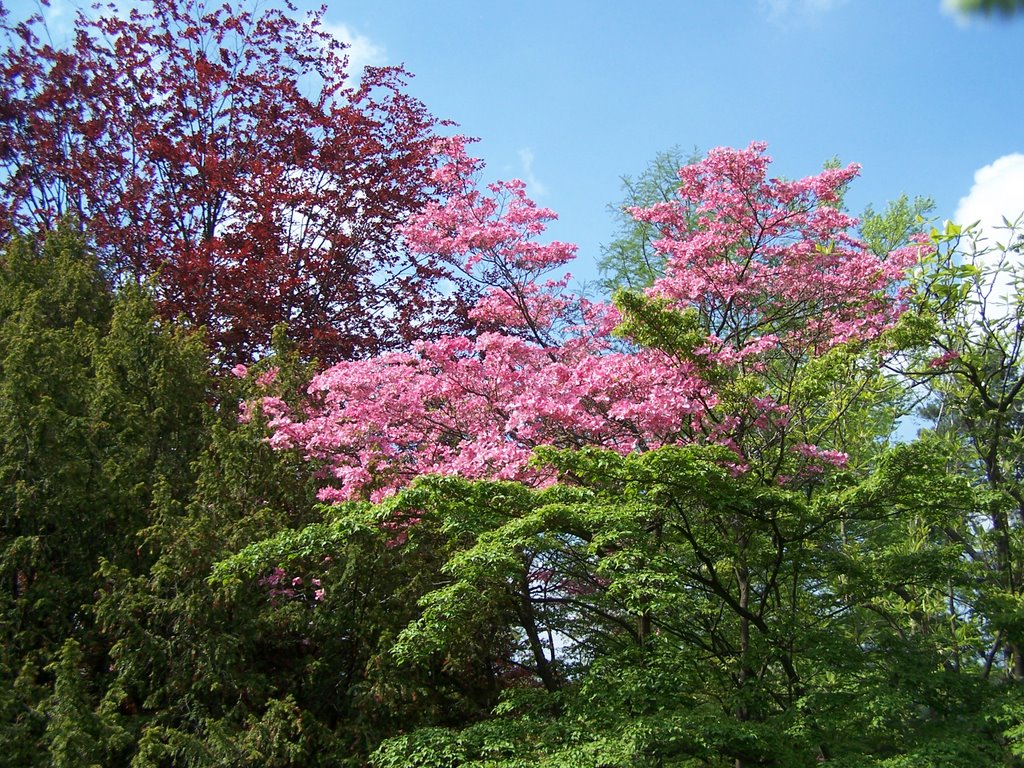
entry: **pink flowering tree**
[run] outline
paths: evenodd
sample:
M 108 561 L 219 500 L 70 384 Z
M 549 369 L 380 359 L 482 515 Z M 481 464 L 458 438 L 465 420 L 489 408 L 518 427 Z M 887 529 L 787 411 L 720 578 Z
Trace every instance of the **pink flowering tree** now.
M 759 458 L 753 469 L 772 481 L 790 481 L 787 471 L 813 475 L 828 465 L 845 465 L 844 448 L 870 438 L 877 427 L 868 412 L 890 397 L 892 387 L 879 372 L 881 348 L 865 356 L 865 349 L 894 324 L 907 305 L 905 276 L 925 247 L 923 240 L 879 257 L 850 234 L 857 222 L 840 208 L 841 194 L 859 171 L 855 164 L 793 181 L 769 178 L 765 144 L 754 143 L 744 150 L 713 149 L 703 161 L 681 168 L 677 200 L 631 211 L 638 220 L 655 226 L 662 235 L 653 245 L 665 256 L 666 272 L 642 297 L 621 292 L 616 299 L 627 320 L 621 329 L 643 344 L 674 351 L 677 357 L 695 362 L 718 394 L 718 403 L 704 412 L 703 436 L 734 448 L 745 466 Z M 850 435 L 857 423 L 870 424 L 861 435 Z
M 916 249 L 904 249 L 880 260 L 849 233 L 857 222 L 838 208 L 842 192 L 858 173 L 856 164 L 794 181 L 767 178 L 766 145 L 755 143 L 744 150 L 714 149 L 704 161 L 680 169 L 679 200 L 631 211 L 638 220 L 656 225 L 663 237 L 653 245 L 667 256 L 665 276 L 655 282 L 648 295 L 666 298 L 672 306 L 697 310 L 708 344 L 700 354 L 729 364 L 777 348 L 801 355 L 818 354 L 846 342 L 871 339 L 892 324 L 902 307 L 892 292 L 916 257 Z
M 619 292 L 611 304 L 589 302 L 568 292 L 565 271 L 574 249 L 541 238 L 552 213 L 531 203 L 518 181 L 481 188 L 473 181 L 481 167 L 458 138 L 438 146 L 437 179 L 454 192 L 409 220 L 402 232 L 410 251 L 439 259 L 480 288 L 472 334 L 421 342 L 406 351 L 336 365 L 313 377 L 302 408 L 271 397 L 255 403 L 269 419 L 274 445 L 299 449 L 324 471 L 323 500 L 338 503 L 327 519 L 375 533 L 381 552 L 434 565 L 412 620 L 388 652 L 401 665 L 484 668 L 490 691 L 514 691 L 522 677 L 550 692 L 570 692 L 577 681 L 610 669 L 631 669 L 642 682 L 650 669 L 673 670 L 681 689 L 700 679 L 708 698 L 672 696 L 665 709 L 694 707 L 693 733 L 722 742 L 720 754 L 741 763 L 745 740 L 768 741 L 795 721 L 771 719 L 791 712 L 835 659 L 857 656 L 857 646 L 837 646 L 836 657 L 803 663 L 798 655 L 835 624 L 853 620 L 844 596 L 822 587 L 843 548 L 865 534 L 844 506 L 829 502 L 832 469 L 856 463 L 857 432 L 888 393 L 878 365 L 905 304 L 903 275 L 918 256 L 916 246 L 878 257 L 848 233 L 855 222 L 841 211 L 841 195 L 857 168 L 837 169 L 795 181 L 772 179 L 763 145 L 714 152 L 681 171 L 677 200 L 632 212 L 662 234 L 655 244 L 665 258 L 666 272 L 645 292 Z M 262 559 L 243 552 L 236 567 L 283 583 L 296 549 L 291 538 L 281 536 Z M 328 535 L 321 550 L 304 545 L 299 552 L 345 557 Z M 396 738 L 393 752 L 405 759 L 409 744 Z M 613 699 L 624 687 L 617 677 L 606 691 Z M 636 648 L 643 648 L 644 666 L 633 669 Z M 544 721 L 553 710 L 546 702 L 535 714 Z
M 842 191 L 857 173 L 856 165 L 793 181 L 769 178 L 764 145 L 714 150 L 703 161 L 681 169 L 678 200 L 632 211 L 638 220 L 654 223 L 664 235 L 655 245 L 666 257 L 666 273 L 644 295 L 620 293 L 616 306 L 590 302 L 569 292 L 563 268 L 574 257 L 574 246 L 540 239 L 554 213 L 531 202 L 519 180 L 478 187 L 482 163 L 466 154 L 466 141 L 458 137 L 438 142 L 435 181 L 452 191 L 445 201 L 430 203 L 401 229 L 411 252 L 443 260 L 481 287 L 481 297 L 471 311 L 475 334 L 416 343 L 411 350 L 336 365 L 316 376 L 308 386 L 313 405 L 297 414 L 278 400 L 264 401 L 276 446 L 298 447 L 327 468 L 324 500 L 382 499 L 424 473 L 541 482 L 548 476 L 529 461 L 536 446 L 607 448 L 624 455 L 669 444 L 708 443 L 728 446 L 736 456 L 733 471 L 755 470 L 770 480 L 785 483 L 845 462 L 846 456 L 830 443 L 839 421 L 820 414 L 822 390 L 861 386 L 867 374 L 859 350 L 893 324 L 904 307 L 898 286 L 917 249 L 904 249 L 879 259 L 848 233 L 855 221 L 838 208 Z

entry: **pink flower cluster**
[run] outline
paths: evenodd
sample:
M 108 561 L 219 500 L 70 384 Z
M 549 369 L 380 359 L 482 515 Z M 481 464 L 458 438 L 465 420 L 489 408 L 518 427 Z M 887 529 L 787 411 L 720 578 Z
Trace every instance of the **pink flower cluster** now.
M 595 354 L 587 343 L 545 348 L 515 336 L 487 332 L 474 339 L 452 338 L 417 344 L 415 351 L 334 366 L 315 378 L 309 388 L 319 406 L 300 420 L 292 420 L 278 411 L 279 401 L 263 404 L 272 416 L 275 445 L 300 445 L 310 457 L 326 462 L 335 481 L 320 493 L 325 500 L 344 500 L 367 495 L 377 501 L 418 475 L 431 473 L 535 481 L 540 479 L 528 465 L 533 447 L 544 444 L 574 447 L 593 444 L 622 452 L 652 448 L 676 440 L 714 397 L 690 369 L 657 350 Z
M 829 450 L 805 443 L 796 443 L 789 449 L 806 460 L 802 468 L 803 474 L 808 475 L 821 474 L 829 467 L 845 467 L 849 458 L 846 453 L 835 450 Z
M 871 340 L 894 322 L 903 308 L 898 283 L 919 254 L 910 247 L 880 260 L 847 233 L 854 221 L 834 206 L 844 186 L 857 174 L 855 165 L 795 181 L 768 179 L 764 144 L 743 150 L 715 149 L 701 162 L 680 170 L 679 200 L 632 211 L 638 220 L 656 224 L 664 235 L 656 245 L 667 257 L 666 273 L 648 292 L 674 308 L 698 313 L 705 341 L 686 356 L 670 349 L 633 348 L 612 335 L 622 317 L 614 306 L 588 302 L 567 292 L 566 279 L 545 277 L 573 258 L 574 246 L 536 241 L 555 214 L 530 202 L 520 181 L 495 184 L 482 191 L 472 182 L 482 165 L 465 153 L 465 140 L 457 137 L 440 143 L 441 160 L 435 175 L 452 191 L 447 200 L 430 204 L 401 230 L 412 253 L 441 256 L 484 288 L 471 316 L 479 326 L 476 335 L 420 342 L 409 351 L 335 365 L 314 378 L 309 387 L 312 404 L 305 413 L 293 414 L 277 397 L 262 400 L 278 447 L 297 447 L 326 467 L 325 500 L 382 499 L 418 475 L 434 473 L 541 483 L 548 479 L 528 463 L 534 446 L 598 446 L 625 453 L 681 442 L 715 442 L 737 453 L 736 472 L 747 471 L 749 435 L 771 431 L 791 455 L 815 467 L 843 465 L 845 456 L 786 436 L 790 415 L 774 372 L 844 343 Z M 738 373 L 763 375 L 764 391 L 734 413 L 720 414 L 720 382 Z
M 941 369 L 946 367 L 953 361 L 959 359 L 960 356 L 958 352 L 954 350 L 950 350 L 934 358 L 928 362 L 928 368 L 937 369 Z
M 842 190 L 859 172 L 856 164 L 791 182 L 767 177 L 766 145 L 754 142 L 746 150 L 713 149 L 704 161 L 680 170 L 679 200 L 631 210 L 637 220 L 652 223 L 665 235 L 654 246 L 668 257 L 666 273 L 648 292 L 652 295 L 670 298 L 678 308 L 697 308 L 709 334 L 708 357 L 729 364 L 777 345 L 791 354 L 819 353 L 843 343 L 874 338 L 894 321 L 903 308 L 897 286 L 920 255 L 919 245 L 900 249 L 880 260 L 848 233 L 856 221 L 835 207 Z
M 269 574 L 259 580 L 259 585 L 265 588 L 272 603 L 276 605 L 282 598 L 288 600 L 306 600 L 309 596 L 309 590 L 305 584 L 303 578 L 298 576 L 289 578 L 286 572 L 281 567 L 275 567 Z M 317 603 L 323 600 L 325 593 L 319 578 L 310 578 L 308 586 L 312 588 L 311 597 L 313 602 Z

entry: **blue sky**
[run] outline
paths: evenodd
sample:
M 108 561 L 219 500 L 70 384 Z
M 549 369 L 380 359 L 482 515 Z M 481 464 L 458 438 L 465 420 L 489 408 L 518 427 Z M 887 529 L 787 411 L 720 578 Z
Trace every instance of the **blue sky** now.
M 620 176 L 640 172 L 656 152 L 677 145 L 685 150 L 768 141 L 774 174 L 793 177 L 814 173 L 828 157 L 862 164 L 862 174 L 846 199 L 855 213 L 871 202 L 877 209 L 902 193 L 933 196 L 941 218 L 955 218 L 962 199 L 972 196 L 960 214 L 979 218 L 1024 211 L 1024 101 L 1020 90 L 1024 67 L 1024 19 L 965 22 L 943 8 L 940 0 L 687 0 L 648 3 L 599 0 L 523 0 L 500 3 L 433 0 L 352 0 L 329 2 L 326 21 L 352 44 L 353 63 L 402 64 L 415 76 L 409 87 L 436 116 L 457 121 L 459 132 L 482 139 L 476 148 L 494 178 L 523 177 L 534 199 L 560 213 L 552 236 L 580 245 L 575 276 L 593 280 L 601 245 L 612 238 L 615 226 L 605 207 L 620 198 Z M 65 0 L 53 0 L 54 24 L 67 17 Z M 17 16 L 35 3 L 16 0 L 9 5 Z
M 640 172 L 657 151 L 678 145 L 684 149 L 747 145 L 751 140 L 767 140 L 777 174 L 796 177 L 815 172 L 832 155 L 864 167 L 847 200 L 857 213 L 869 202 L 877 207 L 904 192 L 934 196 L 940 217 L 954 218 L 960 199 L 970 194 L 976 172 L 1002 158 L 1024 152 L 1024 100 L 1020 92 L 1024 61 L 1024 19 L 965 23 L 941 7 L 939 0 L 731 0 L 649 3 L 549 2 L 348 2 L 331 8 L 327 16 L 378 47 L 377 60 L 403 64 L 416 75 L 411 87 L 437 115 L 457 120 L 463 132 L 480 137 L 479 152 L 496 176 L 516 175 L 531 183 L 531 194 L 561 215 L 555 234 L 581 245 L 577 274 L 590 277 L 600 246 L 615 230 L 605 206 L 620 197 L 620 176 Z M 1015 164 L 1016 198 L 1005 203 L 1024 211 L 1024 156 Z

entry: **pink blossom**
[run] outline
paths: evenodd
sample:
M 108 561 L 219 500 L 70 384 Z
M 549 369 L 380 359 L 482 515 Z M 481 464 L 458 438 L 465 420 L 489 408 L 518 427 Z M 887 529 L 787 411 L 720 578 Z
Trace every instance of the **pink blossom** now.
M 256 378 L 256 384 L 260 389 L 265 389 L 271 386 L 275 381 L 280 369 L 278 366 L 272 366 L 262 373 Z
M 275 567 L 271 573 L 267 576 L 262 578 L 259 583 L 270 586 L 277 586 L 283 581 L 286 575 L 284 570 L 279 567 Z
M 680 170 L 679 200 L 631 210 L 637 220 L 657 224 L 662 236 L 654 246 L 666 257 L 665 274 L 647 294 L 697 319 L 701 339 L 693 350 L 637 348 L 613 335 L 622 318 L 618 308 L 572 295 L 566 277 L 550 277 L 574 257 L 574 246 L 539 241 L 554 214 L 527 199 L 522 181 L 500 182 L 480 189 L 473 180 L 482 163 L 466 154 L 466 139 L 455 137 L 439 143 L 440 161 L 435 175 L 450 191 L 446 199 L 430 202 L 401 228 L 407 245 L 413 253 L 438 255 L 481 287 L 480 299 L 469 314 L 477 326 L 475 334 L 419 342 L 408 350 L 337 364 L 314 377 L 308 389 L 312 405 L 296 414 L 278 397 L 259 401 L 272 426 L 274 447 L 298 447 L 326 468 L 321 500 L 336 501 L 364 498 L 379 502 L 421 474 L 450 474 L 544 484 L 553 478 L 529 462 L 536 446 L 597 446 L 624 454 L 678 443 L 716 443 L 737 455 L 728 470 L 746 474 L 767 445 L 785 453 L 794 425 L 785 382 L 778 379 L 796 361 L 810 359 L 839 345 L 875 340 L 905 309 L 899 281 L 921 253 L 919 244 L 879 259 L 848 233 L 856 221 L 832 205 L 858 171 L 856 165 L 789 182 L 769 177 L 764 144 L 752 144 L 745 150 L 715 149 L 702 161 Z M 809 473 L 846 465 L 845 454 L 800 441 L 785 454 Z M 721 386 L 739 376 L 756 376 L 765 390 L 721 413 Z M 391 547 L 404 543 L 409 522 L 394 523 Z
M 246 424 L 252 421 L 252 410 L 249 403 L 245 401 L 239 402 L 239 412 L 238 419 L 239 423 Z
M 790 450 L 806 458 L 813 458 L 834 466 L 844 466 L 849 458 L 845 453 L 837 451 L 823 449 L 817 446 L 804 443 L 800 443 L 792 446 Z
M 960 356 L 958 352 L 954 350 L 950 350 L 936 357 L 928 362 L 928 368 L 945 368 L 951 361 L 958 359 Z

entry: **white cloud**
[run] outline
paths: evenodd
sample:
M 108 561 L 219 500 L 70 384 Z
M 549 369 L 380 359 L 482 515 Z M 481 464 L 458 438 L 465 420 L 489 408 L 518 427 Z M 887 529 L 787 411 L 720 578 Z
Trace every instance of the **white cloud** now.
M 530 148 L 519 149 L 518 153 L 523 173 L 524 178 L 531 195 L 535 197 L 544 197 L 547 193 L 547 188 L 545 184 L 537 178 L 534 172 L 533 167 L 535 156 Z
M 997 228 L 1003 226 L 1003 217 L 1012 222 L 1024 212 L 1024 153 L 1012 153 L 1001 157 L 977 170 L 974 175 L 974 182 L 968 194 L 960 200 L 954 216 L 956 222 L 963 225 L 979 222 L 982 230 L 990 237 L 997 237 Z
M 387 60 L 386 48 L 368 37 L 358 33 L 347 25 L 331 23 L 325 21 L 322 26 L 323 30 L 339 41 L 347 45 L 345 52 L 349 60 L 349 70 L 354 77 L 358 77 L 365 66 L 383 66 Z
M 1024 224 L 1024 154 L 1012 152 L 977 170 L 974 175 L 974 182 L 968 194 L 960 200 L 954 216 L 956 223 L 965 226 L 977 223 L 978 240 L 977 247 L 982 251 L 999 243 L 1005 246 L 1024 234 L 1024 228 L 1019 227 L 1014 231 L 1008 231 L 1004 219 L 1012 224 L 1020 220 Z M 998 305 L 1010 298 L 1013 293 L 1011 276 L 1001 272 L 995 279 L 987 281 L 986 294 Z M 1000 259 L 1017 254 L 1003 254 L 1000 249 L 980 253 L 975 262 L 987 271 L 996 269 Z M 1015 259 L 1014 267 L 1019 268 L 1019 262 Z

